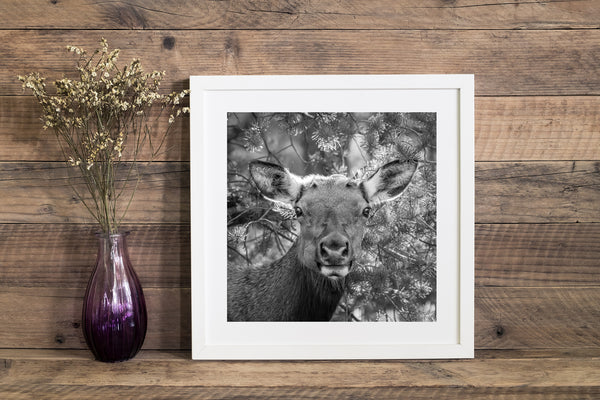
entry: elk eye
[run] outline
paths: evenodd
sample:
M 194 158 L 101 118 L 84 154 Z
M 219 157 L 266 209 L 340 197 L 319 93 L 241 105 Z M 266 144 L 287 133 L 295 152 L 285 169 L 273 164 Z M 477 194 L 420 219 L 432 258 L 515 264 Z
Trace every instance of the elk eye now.
M 294 210 L 297 218 L 298 217 L 299 217 L 303 215 L 303 211 L 300 207 L 296 206 L 295 208 L 294 206 Z
M 371 207 L 368 206 L 364 208 L 362 212 L 363 216 L 368 218 L 370 215 L 371 211 Z

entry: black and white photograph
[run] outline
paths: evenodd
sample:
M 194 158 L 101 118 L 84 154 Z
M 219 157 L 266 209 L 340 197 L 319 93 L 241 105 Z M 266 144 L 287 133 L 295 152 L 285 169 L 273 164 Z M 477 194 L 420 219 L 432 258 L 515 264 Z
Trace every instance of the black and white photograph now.
M 427 322 L 436 321 L 437 266 L 436 131 L 436 112 L 227 112 L 227 321 Z
M 469 75 L 397 75 L 299 76 L 196 76 L 191 78 L 191 184 L 193 357 L 199 359 L 303 359 L 436 358 L 473 357 L 473 77 Z

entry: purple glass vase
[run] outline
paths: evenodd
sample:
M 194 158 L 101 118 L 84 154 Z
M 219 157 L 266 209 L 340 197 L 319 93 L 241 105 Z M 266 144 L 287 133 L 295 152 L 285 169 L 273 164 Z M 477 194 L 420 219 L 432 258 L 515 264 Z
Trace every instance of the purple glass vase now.
M 144 295 L 138 278 L 131 264 L 126 243 L 126 234 L 98 234 L 99 246 L 95 268 L 88 284 L 84 300 L 82 320 L 83 333 L 87 344 L 97 360 L 105 362 L 116 362 L 128 360 L 135 356 L 143 344 L 147 327 L 147 315 Z

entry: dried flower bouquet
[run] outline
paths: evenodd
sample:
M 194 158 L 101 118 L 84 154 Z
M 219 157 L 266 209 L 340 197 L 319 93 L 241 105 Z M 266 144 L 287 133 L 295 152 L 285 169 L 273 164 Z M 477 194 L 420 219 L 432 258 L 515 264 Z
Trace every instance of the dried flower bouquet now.
M 165 140 L 175 119 L 190 109 L 181 105 L 181 100 L 188 94 L 188 90 L 166 94 L 159 93 L 159 86 L 165 75 L 164 71 L 145 73 L 138 58 L 121 68 L 117 66 L 120 49 L 109 50 L 107 40 L 101 39 L 101 46 L 90 55 L 79 47 L 67 46 L 67 51 L 79 56 L 76 66 L 77 77 L 73 79 L 66 77 L 54 82 L 55 93 L 48 93 L 44 79 L 39 73 L 32 73 L 26 76 L 19 76 L 24 88 L 31 90 L 42 107 L 42 117 L 44 130 L 50 128 L 55 132 L 68 165 L 78 170 L 85 184 L 85 190 L 81 191 L 72 185 L 78 197 L 99 224 L 104 234 L 118 233 L 119 226 L 130 205 L 140 178 L 137 167 L 138 155 L 146 145 L 153 159 L 165 147 Z M 160 134 L 151 136 L 151 128 L 154 118 L 149 115 L 152 107 L 161 107 L 157 119 L 168 110 L 168 127 Z

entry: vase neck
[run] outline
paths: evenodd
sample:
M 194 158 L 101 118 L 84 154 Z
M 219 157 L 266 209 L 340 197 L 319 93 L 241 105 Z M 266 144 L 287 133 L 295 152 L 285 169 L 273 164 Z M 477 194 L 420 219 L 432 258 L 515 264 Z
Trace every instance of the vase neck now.
M 95 234 L 100 241 L 101 242 L 106 241 L 114 243 L 124 241 L 127 236 L 128 236 L 129 232 L 122 232 L 110 234 L 103 232 L 99 232 Z
M 129 258 L 127 250 L 126 239 L 127 233 L 121 233 L 111 234 L 99 233 L 97 236 L 99 241 L 98 254 L 98 262 L 109 263 L 113 265 L 113 267 L 119 267 L 129 261 L 128 258 Z

